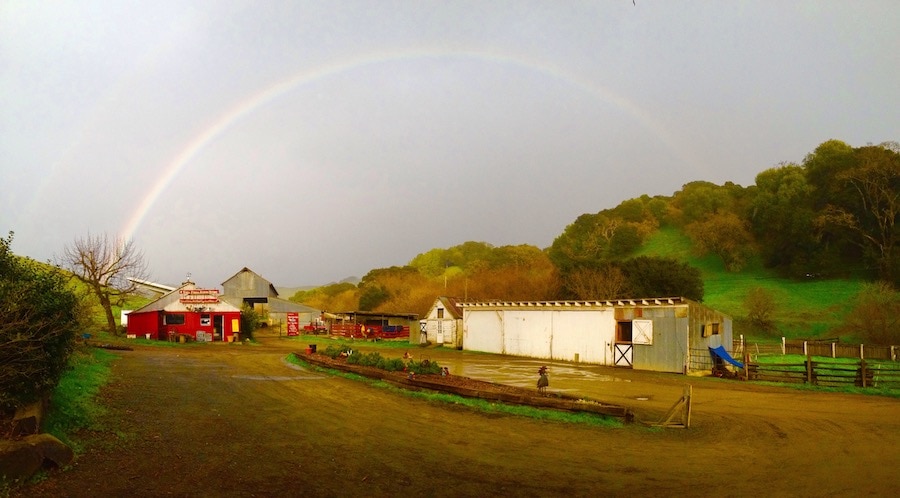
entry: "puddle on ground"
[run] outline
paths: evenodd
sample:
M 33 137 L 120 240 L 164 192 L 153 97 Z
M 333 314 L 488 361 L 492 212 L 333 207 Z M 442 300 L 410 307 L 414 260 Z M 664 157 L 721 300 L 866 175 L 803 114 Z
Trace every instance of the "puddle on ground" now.
M 552 390 L 559 392 L 574 391 L 584 392 L 586 386 L 598 382 L 630 382 L 632 381 L 596 371 L 590 365 L 552 362 L 544 360 L 504 358 L 501 362 L 494 358 L 482 360 L 476 357 L 469 356 L 459 359 L 442 359 L 438 362 L 443 366 L 449 367 L 451 374 L 464 376 L 476 379 L 521 387 L 536 387 L 538 376 L 537 370 L 545 364 L 549 369 L 550 383 Z

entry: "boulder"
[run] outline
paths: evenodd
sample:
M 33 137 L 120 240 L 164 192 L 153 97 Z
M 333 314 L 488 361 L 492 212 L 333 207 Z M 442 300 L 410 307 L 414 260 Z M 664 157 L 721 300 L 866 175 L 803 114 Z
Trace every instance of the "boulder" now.
M 44 433 L 27 436 L 16 440 L 0 440 L 0 476 L 4 476 L 7 482 L 25 481 L 40 469 L 53 466 L 62 467 L 70 464 L 74 459 L 74 453 L 70 448 L 55 437 L 49 434 Z

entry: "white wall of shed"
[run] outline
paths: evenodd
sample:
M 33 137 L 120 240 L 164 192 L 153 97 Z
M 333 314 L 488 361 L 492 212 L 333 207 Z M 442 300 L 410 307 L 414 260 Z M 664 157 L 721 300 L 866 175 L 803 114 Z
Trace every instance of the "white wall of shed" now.
M 612 345 L 615 340 L 616 320 L 612 308 L 603 310 L 567 311 L 553 311 L 553 330 L 552 359 L 575 361 L 575 355 L 578 354 L 578 361 L 606 365 L 613 365 Z
M 612 345 L 615 340 L 616 321 L 613 309 L 573 310 L 514 310 L 468 309 L 464 314 L 463 349 L 538 358 L 575 361 L 577 353 L 580 362 L 608 365 L 613 365 Z
M 503 323 L 500 312 L 491 310 L 468 310 L 464 313 L 463 326 L 463 348 L 467 350 L 496 353 L 503 353 Z

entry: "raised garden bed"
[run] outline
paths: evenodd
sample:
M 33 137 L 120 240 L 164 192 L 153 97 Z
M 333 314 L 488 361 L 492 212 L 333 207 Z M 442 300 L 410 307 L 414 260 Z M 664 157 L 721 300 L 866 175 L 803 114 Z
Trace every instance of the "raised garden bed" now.
M 412 376 L 405 372 L 391 372 L 373 367 L 348 364 L 344 358 L 333 359 L 326 355 L 307 353 L 295 353 L 297 357 L 313 365 L 352 373 L 370 378 L 381 379 L 403 388 L 418 390 L 424 389 L 448 393 L 470 398 L 476 398 L 505 403 L 577 412 L 587 412 L 622 418 L 627 422 L 633 421 L 634 413 L 626 407 L 604 403 L 596 400 L 559 393 L 549 392 L 541 393 L 536 390 L 484 381 L 454 375 L 444 376 L 433 374 Z

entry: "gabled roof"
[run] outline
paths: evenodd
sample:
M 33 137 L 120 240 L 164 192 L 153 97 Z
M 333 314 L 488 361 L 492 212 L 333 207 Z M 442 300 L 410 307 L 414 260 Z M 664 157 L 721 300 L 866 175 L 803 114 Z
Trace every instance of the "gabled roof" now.
M 182 295 L 181 291 L 187 289 L 196 289 L 195 283 L 189 281 L 184 283 L 179 287 L 168 292 L 155 301 L 153 301 L 142 307 L 129 313 L 132 314 L 156 311 L 181 312 L 198 311 L 198 307 L 194 306 L 189 307 L 182 302 Z M 207 309 L 204 312 L 212 311 L 219 312 L 240 312 L 240 307 L 236 307 L 229 303 L 221 299 L 214 303 L 205 304 L 201 305 Z
M 171 303 L 177 301 L 180 295 L 178 291 L 188 286 L 193 286 L 191 282 L 186 282 L 180 286 L 164 294 L 156 300 L 149 303 L 142 307 L 132 311 L 128 314 L 140 313 L 150 311 L 155 311 L 165 309 L 166 306 Z
M 460 307 L 461 299 L 453 297 L 443 296 L 439 296 L 435 301 L 426 316 L 430 316 L 432 311 L 437 307 L 438 303 L 442 304 L 444 309 L 448 312 L 449 318 L 462 319 L 463 315 L 462 308 Z
M 278 291 L 272 283 L 255 272 L 246 267 L 244 267 L 233 275 L 224 281 L 222 285 L 226 293 L 229 292 L 230 282 L 240 277 L 244 274 L 247 273 L 251 274 L 251 280 L 258 282 L 255 289 L 251 289 L 241 288 L 238 294 L 242 297 L 278 297 Z M 246 293 L 257 289 L 261 291 L 264 287 L 268 291 L 266 295 L 257 295 L 251 296 Z

